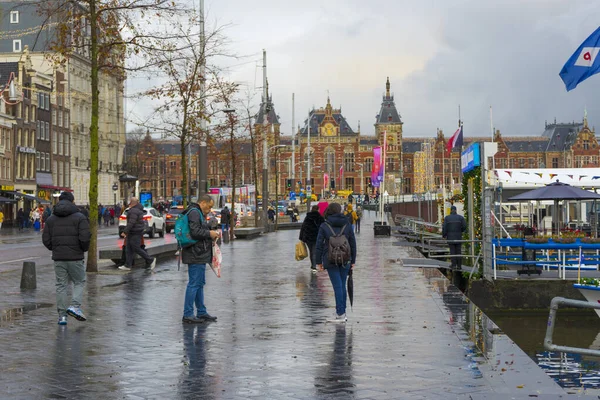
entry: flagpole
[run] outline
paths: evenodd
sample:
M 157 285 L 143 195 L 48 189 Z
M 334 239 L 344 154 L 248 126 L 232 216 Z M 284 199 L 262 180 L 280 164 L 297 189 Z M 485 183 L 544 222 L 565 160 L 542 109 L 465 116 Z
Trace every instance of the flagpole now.
M 445 174 L 445 152 L 446 154 L 445 148 L 442 155 L 442 171 L 443 175 L 442 184 L 442 194 L 443 198 L 442 207 L 442 216 L 445 216 L 446 210 L 446 195 Z M 438 130 L 438 135 L 439 133 L 439 128 Z
M 387 131 L 384 131 L 383 151 L 382 151 L 380 156 L 382 159 L 380 163 L 381 164 L 382 174 L 383 179 L 380 184 L 380 195 L 379 197 L 380 205 L 379 205 L 382 224 L 383 226 L 384 216 L 384 204 L 385 182 L 385 168 L 387 140 Z

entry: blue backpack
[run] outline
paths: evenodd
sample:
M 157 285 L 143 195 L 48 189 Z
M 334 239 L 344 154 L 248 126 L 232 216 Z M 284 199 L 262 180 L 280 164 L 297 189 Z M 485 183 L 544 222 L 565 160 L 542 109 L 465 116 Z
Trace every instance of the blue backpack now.
M 175 223 L 174 231 L 175 237 L 177 241 L 180 248 L 186 248 L 191 246 L 198 242 L 198 240 L 192 238 L 189 225 L 188 214 L 194 210 L 199 211 L 195 208 L 193 208 L 188 210 L 181 214 L 177 219 Z M 202 219 L 202 213 L 200 213 L 201 217 Z

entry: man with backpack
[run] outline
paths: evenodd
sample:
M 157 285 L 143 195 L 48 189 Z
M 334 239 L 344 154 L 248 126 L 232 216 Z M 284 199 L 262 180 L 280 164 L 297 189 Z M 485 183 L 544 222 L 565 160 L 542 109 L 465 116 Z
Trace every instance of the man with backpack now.
M 317 264 L 317 268 L 321 271 L 327 269 L 335 294 L 336 306 L 336 314 L 332 322 L 347 322 L 346 305 L 347 293 L 346 282 L 350 269 L 353 269 L 356 261 L 356 239 L 351 225 L 346 217 L 342 213 L 341 205 L 337 203 L 331 203 L 327 208 L 324 215 L 325 222 L 320 226 L 316 244 L 316 253 L 315 257 Z
M 188 274 L 189 280 L 186 289 L 182 322 L 191 324 L 202 323 L 208 321 L 216 321 L 217 317 L 209 315 L 204 304 L 204 292 L 206 265 L 212 263 L 212 242 L 216 240 L 220 237 L 218 230 L 210 230 L 205 216 L 210 213 L 214 203 L 212 199 L 209 195 L 201 195 L 198 203 L 193 202 L 183 214 L 187 217 L 189 229 L 189 235 L 195 242 L 182 248 L 182 259 L 183 263 L 188 264 Z M 194 315 L 194 304 L 196 307 L 196 315 Z

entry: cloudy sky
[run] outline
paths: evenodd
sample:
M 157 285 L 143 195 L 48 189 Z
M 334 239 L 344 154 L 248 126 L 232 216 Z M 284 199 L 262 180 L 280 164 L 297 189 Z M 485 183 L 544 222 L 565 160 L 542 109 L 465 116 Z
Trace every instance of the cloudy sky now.
M 259 101 L 262 83 L 262 48 L 267 50 L 269 86 L 285 134 L 289 134 L 292 126 L 292 92 L 296 99 L 296 126 L 305 120 L 310 108 L 325 106 L 328 90 L 333 105 L 342 107 L 343 114 L 355 130 L 360 122 L 362 134 L 373 134 L 375 117 L 379 110 L 387 76 L 389 76 L 398 109 L 404 123 L 405 136 L 433 137 L 438 127 L 448 135 L 456 129 L 459 103 L 466 136 L 491 136 L 489 105 L 493 106 L 493 123 L 504 135 L 537 136 L 542 133 L 545 121 L 580 121 L 587 106 L 590 125 L 600 121 L 600 74 L 589 79 L 568 94 L 558 74 L 563 65 L 585 38 L 598 28 L 600 17 L 600 2 L 595 0 L 346 0 L 205 0 L 207 25 L 231 24 L 227 29 L 231 50 L 244 57 L 230 65 L 228 77 L 256 91 Z M 128 105 L 131 117 L 143 115 L 146 107 L 131 100 Z M 140 85 L 140 80 L 131 79 L 130 86 Z

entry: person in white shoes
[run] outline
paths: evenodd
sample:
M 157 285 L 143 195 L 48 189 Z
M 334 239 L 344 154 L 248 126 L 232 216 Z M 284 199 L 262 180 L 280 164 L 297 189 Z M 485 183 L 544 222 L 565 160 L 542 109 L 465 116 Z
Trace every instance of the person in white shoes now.
M 356 261 L 356 241 L 352 225 L 342 213 L 341 205 L 337 203 L 331 203 L 327 208 L 324 215 L 325 222 L 320 226 L 316 244 L 316 253 L 317 267 L 319 271 L 327 270 L 335 293 L 336 309 L 335 322 L 346 322 L 347 279 L 350 269 L 353 269 Z
M 80 309 L 86 280 L 86 274 L 84 262 L 84 253 L 88 251 L 91 237 L 88 218 L 83 215 L 74 203 L 74 195 L 69 192 L 62 192 L 59 197 L 59 202 L 54 208 L 53 212 L 46 222 L 42 236 L 42 240 L 45 247 L 52 252 L 56 277 L 57 310 L 59 315 L 58 325 L 67 325 L 67 314 L 81 321 L 85 321 L 86 317 Z M 68 291 L 69 281 L 73 281 L 73 292 L 69 307 Z

